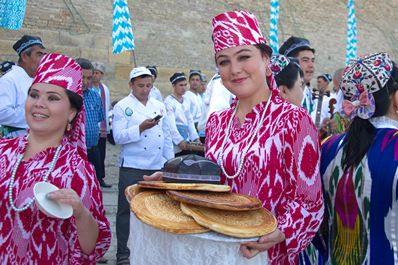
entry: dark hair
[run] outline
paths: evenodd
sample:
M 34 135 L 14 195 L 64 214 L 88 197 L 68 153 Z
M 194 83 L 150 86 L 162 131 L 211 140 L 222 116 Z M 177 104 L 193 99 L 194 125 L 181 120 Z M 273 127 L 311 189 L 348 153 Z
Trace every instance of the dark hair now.
M 201 79 L 200 80 L 202 79 L 201 74 L 197 73 L 193 73 L 189 75 L 189 82 L 193 76 L 197 76 Z
M 352 121 L 347 131 L 346 142 L 343 150 L 344 152 L 342 164 L 344 169 L 357 166 L 365 155 L 373 142 L 376 132 L 375 128 L 368 119 L 362 119 L 356 116 Z M 395 63 L 393 61 L 393 68 L 391 77 L 382 89 L 372 94 L 375 100 L 375 112 L 373 117 L 379 117 L 386 114 L 390 105 L 390 96 L 398 90 L 398 70 Z
M 33 51 L 34 46 L 35 47 L 39 47 L 41 49 L 45 49 L 45 47 L 41 44 L 37 44 L 35 45 L 34 45 L 28 48 L 21 52 L 18 59 L 18 63 L 21 63 L 22 61 L 22 55 L 25 54 L 30 57 Z
M 296 50 L 292 53 L 287 56 L 292 57 L 298 57 L 299 53 L 302 51 L 308 51 L 306 50 L 313 52 L 311 53 L 315 54 L 315 50 L 311 48 L 301 47 L 303 48 L 300 48 Z
M 83 100 L 82 96 L 79 95 L 69 90 L 66 90 L 67 95 L 69 99 L 71 106 L 77 110 L 77 112 L 80 112 L 82 108 L 83 104 Z
M 145 67 L 151 72 L 151 73 L 155 78 L 156 80 L 157 76 L 157 67 L 155 66 L 151 66 L 149 65 Z
M 322 79 L 326 82 L 328 83 L 331 82 L 324 77 L 326 76 L 318 76 L 317 79 Z
M 77 58 L 76 61 L 80 66 L 82 69 L 86 70 L 90 70 L 94 71 L 94 68 L 92 64 L 88 59 L 82 58 Z
M 291 60 L 289 64 L 280 72 L 276 75 L 274 76 L 278 87 L 282 85 L 285 85 L 288 89 L 292 89 L 297 80 L 299 74 L 301 79 L 305 76 L 301 68 L 298 63 L 291 59 L 293 58 L 288 58 Z
M 266 54 L 270 59 L 272 55 L 272 49 L 267 44 L 261 43 L 263 44 L 255 44 L 254 46 L 260 50 L 262 54 Z

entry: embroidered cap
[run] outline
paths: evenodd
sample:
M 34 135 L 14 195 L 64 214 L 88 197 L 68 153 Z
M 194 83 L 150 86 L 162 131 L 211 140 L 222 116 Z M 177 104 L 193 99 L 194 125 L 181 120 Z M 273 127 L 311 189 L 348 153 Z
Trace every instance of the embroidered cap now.
M 292 36 L 286 40 L 279 49 L 279 53 L 284 55 L 287 56 L 293 56 L 298 52 L 305 50 L 309 50 L 315 53 L 315 49 L 311 47 L 310 43 L 308 39 Z
M 23 51 L 35 45 L 39 45 L 44 48 L 41 38 L 36 36 L 25 35 L 20 39 L 13 45 L 13 48 L 17 53 L 19 57 Z
M 357 91 L 362 92 L 366 90 L 370 93 L 373 93 L 383 88 L 391 77 L 391 72 L 393 67 L 392 61 L 387 53 L 381 52 L 382 53 L 377 53 L 360 57 L 349 62 L 343 73 L 343 77 L 341 83 L 341 88 L 344 94 L 347 98 L 351 98 Z
M 145 67 L 149 70 L 150 70 L 151 73 L 156 79 L 157 75 L 157 67 L 155 66 L 149 66 L 149 65 Z
M 326 73 L 325 74 L 318 76 L 317 79 L 319 78 L 323 78 L 326 82 L 330 83 L 332 80 L 332 76 L 330 74 Z
M 205 183 L 220 184 L 220 169 L 218 164 L 203 157 L 194 154 L 190 154 L 170 159 L 165 162 L 163 169 L 163 180 L 167 182 L 171 182 L 182 183 L 186 182 L 189 183 Z
M 134 78 L 136 78 L 140 76 L 152 76 L 151 71 L 145 67 L 137 67 L 132 69 L 129 75 L 130 80 Z
M 225 49 L 239 46 L 250 45 L 263 44 L 267 44 L 266 40 L 263 36 L 260 30 L 259 24 L 257 18 L 251 13 L 245 10 L 241 11 L 235 11 L 222 13 L 216 16 L 212 19 L 212 23 L 213 33 L 212 32 L 215 53 Z M 273 50 L 268 46 L 268 54 L 271 55 Z
M 11 61 L 5 61 L 1 63 L 0 66 L 0 72 L 3 74 L 9 71 L 10 69 L 11 71 L 12 66 L 16 64 L 15 63 Z
M 340 86 L 340 88 L 348 100 L 343 100 L 343 109 L 347 116 L 353 117 L 358 116 L 363 119 L 367 119 L 373 116 L 375 109 L 375 102 L 372 93 L 379 91 L 383 88 L 391 77 L 391 72 L 393 68 L 393 64 L 392 61 L 387 53 L 381 52 L 357 58 L 349 62 L 343 73 L 343 77 Z
M 271 63 L 270 68 L 274 75 L 275 76 L 279 74 L 290 62 L 290 59 L 283 55 L 279 54 L 277 55 L 273 55 L 271 58 Z
M 100 71 L 103 75 L 105 72 L 105 65 L 103 63 L 99 62 L 94 62 L 92 63 L 94 71 Z
M 174 73 L 169 79 L 170 81 L 174 86 L 175 82 L 183 80 L 186 80 L 186 77 L 184 73 L 182 72 L 178 72 Z
M 42 58 L 37 70 L 35 77 L 32 83 L 32 85 L 36 83 L 43 83 L 56 85 L 62 87 L 75 93 L 81 96 L 82 94 L 82 72 L 81 68 L 74 59 L 70 58 L 65 55 L 59 54 L 45 54 Z
M 189 79 L 190 79 L 192 75 L 199 75 L 201 78 L 201 74 L 202 75 L 200 70 L 193 70 L 191 69 L 189 73 Z

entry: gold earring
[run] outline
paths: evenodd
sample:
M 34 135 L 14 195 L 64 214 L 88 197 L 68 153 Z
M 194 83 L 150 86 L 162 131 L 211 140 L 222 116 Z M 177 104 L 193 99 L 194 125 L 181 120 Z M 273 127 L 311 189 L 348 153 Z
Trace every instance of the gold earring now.
M 66 130 L 68 133 L 72 128 L 71 122 L 68 122 Z
M 268 66 L 266 69 L 266 76 L 270 76 L 272 73 L 272 72 Z

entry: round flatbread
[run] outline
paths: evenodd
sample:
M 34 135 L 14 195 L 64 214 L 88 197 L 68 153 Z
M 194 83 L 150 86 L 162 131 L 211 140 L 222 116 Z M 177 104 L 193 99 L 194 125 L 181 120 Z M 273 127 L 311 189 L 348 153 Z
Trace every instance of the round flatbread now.
M 143 191 L 136 195 L 135 195 L 130 204 L 131 209 L 141 221 L 154 227 L 167 232 L 178 234 L 200 233 L 208 231 L 210 230 L 202 226 L 195 222 L 193 218 L 184 214 L 179 207 L 179 202 L 173 200 L 161 191 Z
M 227 185 L 210 184 L 196 183 L 168 183 L 161 181 L 139 181 L 138 183 L 139 187 L 146 188 L 158 189 L 169 190 L 194 190 L 205 191 L 222 192 L 226 192 L 230 191 L 230 187 Z
M 129 186 L 125 189 L 125 195 L 128 202 L 132 202 L 131 201 L 135 196 L 141 192 L 146 191 L 153 191 L 153 189 L 148 189 L 139 187 L 138 184 L 134 184 Z
M 230 192 L 218 193 L 203 191 L 183 191 L 169 190 L 165 193 L 175 200 L 186 203 L 201 206 L 218 209 L 234 211 L 243 211 L 260 209 L 263 206 L 260 200 L 254 197 L 249 196 Z
M 257 210 L 241 212 L 233 211 L 226 211 L 204 207 L 189 204 L 181 203 L 180 207 L 184 213 L 193 217 L 196 222 L 214 231 L 227 235 L 241 238 L 261 236 L 273 232 L 277 226 L 276 218 L 267 210 L 263 208 Z

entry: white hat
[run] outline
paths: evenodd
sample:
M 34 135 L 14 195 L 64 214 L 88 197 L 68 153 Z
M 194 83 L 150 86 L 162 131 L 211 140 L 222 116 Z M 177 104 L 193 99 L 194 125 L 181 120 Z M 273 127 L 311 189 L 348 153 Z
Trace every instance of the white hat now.
M 145 75 L 152 76 L 151 72 L 150 71 L 150 70 L 145 67 L 135 67 L 137 68 L 133 68 L 129 75 L 130 79 L 130 80 L 137 77 Z
M 96 70 L 102 72 L 104 75 L 105 71 L 105 65 L 103 63 L 99 62 L 92 62 L 92 63 L 94 70 Z

